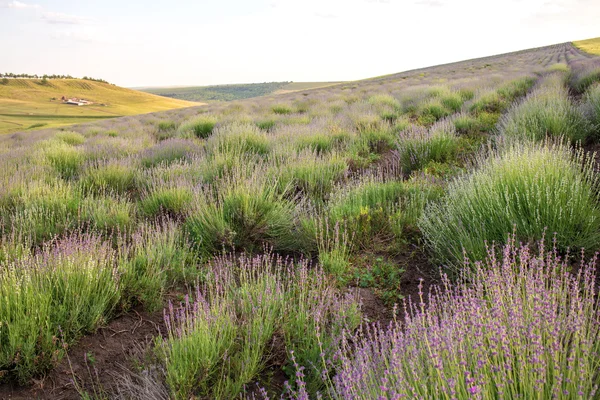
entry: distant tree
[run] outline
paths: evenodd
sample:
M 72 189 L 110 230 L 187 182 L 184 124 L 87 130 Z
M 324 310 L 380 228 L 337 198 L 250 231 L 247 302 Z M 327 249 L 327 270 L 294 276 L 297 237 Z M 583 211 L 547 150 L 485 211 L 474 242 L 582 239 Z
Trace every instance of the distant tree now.
M 7 85 L 9 83 L 9 79 L 5 77 L 3 77 L 1 81 L 1 82 L 3 85 Z

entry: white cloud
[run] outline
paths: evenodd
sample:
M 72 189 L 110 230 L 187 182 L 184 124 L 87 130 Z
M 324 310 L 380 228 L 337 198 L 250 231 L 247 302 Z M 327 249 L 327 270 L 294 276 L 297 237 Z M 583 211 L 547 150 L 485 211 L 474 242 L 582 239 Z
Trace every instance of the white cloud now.
M 89 22 L 90 20 L 84 17 L 73 15 L 57 12 L 44 12 L 42 15 L 42 19 L 46 22 L 52 24 L 68 24 L 72 25 L 77 24 L 84 24 Z
M 39 9 L 42 7 L 36 4 L 28 4 L 18 1 L 14 0 L 7 3 L 2 4 L 5 8 L 20 9 Z

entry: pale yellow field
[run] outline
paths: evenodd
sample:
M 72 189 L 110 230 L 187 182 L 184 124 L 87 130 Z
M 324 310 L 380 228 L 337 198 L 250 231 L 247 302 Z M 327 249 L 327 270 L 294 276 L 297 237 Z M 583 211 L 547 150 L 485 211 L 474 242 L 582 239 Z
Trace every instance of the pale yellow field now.
M 44 84 L 38 79 L 9 79 L 0 84 L 0 134 L 30 129 L 54 127 L 106 118 L 146 113 L 193 106 L 202 104 L 158 96 L 105 83 L 78 79 L 53 79 Z M 63 104 L 61 100 L 62 95 L 68 98 L 82 98 L 90 101 L 95 104 L 84 106 L 76 106 Z
M 591 54 L 600 55 L 600 37 L 596 38 L 578 41 L 574 41 L 573 44 L 577 47 L 586 52 Z

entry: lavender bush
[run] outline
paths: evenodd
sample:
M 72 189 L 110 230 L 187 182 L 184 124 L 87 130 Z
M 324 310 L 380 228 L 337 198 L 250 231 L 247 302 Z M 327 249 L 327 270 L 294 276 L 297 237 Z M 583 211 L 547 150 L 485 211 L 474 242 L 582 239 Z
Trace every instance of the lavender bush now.
M 512 236 L 498 259 L 491 249 L 485 262 L 472 263 L 472 273 L 465 274 L 459 282 L 452 284 L 444 277 L 444 287 L 433 291 L 426 300 L 421 296 L 421 302 L 405 304 L 405 323 L 395 322 L 388 327 L 368 326 L 345 338 L 330 365 L 335 366 L 336 375 L 328 382 L 329 398 L 340 399 L 409 398 L 436 399 L 477 398 L 482 399 L 511 398 L 543 399 L 558 398 L 564 399 L 599 398 L 598 386 L 600 381 L 600 323 L 598 319 L 599 305 L 595 273 L 596 259 L 580 264 L 573 273 L 569 264 L 559 256 L 556 247 L 548 250 L 542 240 L 537 255 L 526 245 L 518 245 Z
M 355 328 L 360 320 L 358 305 L 353 296 L 340 294 L 325 278 L 319 269 L 311 271 L 306 260 L 295 263 L 267 253 L 253 258 L 242 256 L 238 259 L 231 256 L 222 256 L 211 262 L 210 285 L 197 289 L 193 300 L 186 296 L 185 302 L 177 309 L 172 303 L 164 312 L 169 336 L 157 345 L 163 353 L 166 370 L 166 381 L 174 398 L 188 399 L 192 394 L 213 398 L 233 398 L 239 395 L 246 384 L 257 378 L 259 373 L 265 369 L 270 358 L 276 356 L 269 351 L 294 352 L 296 363 L 303 364 L 310 373 L 306 376 L 311 384 L 318 384 L 321 379 L 319 360 L 333 349 L 333 340 L 345 330 Z M 285 348 L 269 350 L 268 345 L 279 335 L 283 335 Z

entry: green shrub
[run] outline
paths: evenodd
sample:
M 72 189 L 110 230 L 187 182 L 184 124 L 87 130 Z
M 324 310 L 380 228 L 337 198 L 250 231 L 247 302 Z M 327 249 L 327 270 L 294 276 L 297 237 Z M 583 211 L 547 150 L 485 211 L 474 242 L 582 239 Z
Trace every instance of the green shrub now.
M 168 165 L 179 161 L 188 159 L 194 153 L 198 151 L 199 147 L 193 141 L 182 139 L 168 139 L 146 150 L 141 156 L 140 160 L 142 165 L 147 168 L 151 168 L 161 165 Z
M 464 89 L 459 89 L 457 92 L 458 94 L 464 102 L 465 101 L 472 100 L 475 96 L 474 90 L 470 89 L 462 88 Z
M 458 112 L 461 108 L 464 101 L 459 93 L 450 93 L 445 95 L 440 98 L 441 103 L 444 107 L 452 112 Z
M 290 114 L 293 112 L 292 108 L 287 105 L 283 104 L 276 104 L 271 107 L 271 110 L 276 114 L 285 115 Z
M 600 247 L 600 211 L 595 186 L 597 182 L 593 174 L 593 166 L 589 161 L 584 163 L 581 153 L 574 157 L 568 147 L 556 145 L 512 144 L 503 151 L 493 155 L 470 175 L 456 180 L 449 186 L 447 195 L 441 204 L 434 204 L 428 207 L 419 224 L 428 244 L 437 260 L 454 269 L 460 267 L 465 255 L 472 260 L 483 260 L 486 254 L 486 243 L 503 243 L 509 233 L 514 231 L 519 241 L 530 242 L 541 239 L 546 231 L 550 234 L 556 232 L 560 247 L 583 248 L 592 251 Z
M 356 129 L 359 133 L 363 133 L 368 132 L 381 130 L 382 126 L 382 122 L 378 115 L 370 113 L 363 114 L 351 115 L 352 121 Z
M 448 122 L 443 122 L 433 126 L 428 130 L 421 127 L 414 127 L 406 131 L 401 134 L 397 145 L 398 151 L 399 162 L 403 172 L 409 174 L 413 171 L 422 169 L 427 164 L 432 161 L 445 163 L 456 159 L 460 145 L 460 138 L 457 136 L 453 125 Z
M 394 148 L 396 144 L 396 137 L 390 130 L 384 129 L 379 130 L 372 130 L 361 132 L 358 137 L 357 137 L 353 146 L 357 145 L 365 148 L 369 153 L 382 154 Z
M 62 141 L 54 140 L 50 140 L 43 143 L 41 151 L 46 162 L 64 179 L 70 179 L 77 175 L 84 160 L 84 155 L 82 149 L 73 146 Z
M 213 266 L 207 278 L 214 284 L 198 290 L 192 300 L 188 298 L 178 312 L 172 307 L 165 311 L 167 336 L 157 343 L 157 350 L 165 364 L 166 380 L 172 397 L 176 399 L 202 398 L 225 399 L 239 398 L 246 385 L 255 380 L 268 368 L 272 342 L 283 338 L 285 369 L 294 381 L 297 377 L 294 372 L 300 365 L 305 369 L 306 390 L 313 395 L 323 387 L 320 374 L 320 357 L 333 354 L 335 340 L 346 330 L 354 330 L 360 322 L 360 312 L 356 299 L 350 295 L 344 296 L 329 283 L 321 269 L 309 270 L 306 262 L 292 264 L 270 254 L 250 258 L 246 256 L 224 256 L 212 261 Z
M 491 113 L 483 111 L 485 112 L 480 112 L 476 114 L 476 120 L 480 130 L 484 132 L 492 132 L 496 127 L 501 115 L 500 113 Z
M 530 77 L 525 77 L 510 82 L 502 86 L 495 91 L 486 93 L 476 100 L 471 106 L 470 111 L 477 115 L 483 112 L 493 114 L 503 113 L 515 99 L 525 96 L 531 87 L 535 84 L 536 80 Z
M 376 107 L 384 107 L 390 109 L 391 111 L 395 111 L 400 110 L 401 106 L 397 99 L 392 96 L 388 94 L 378 94 L 370 97 L 369 96 L 368 103 Z
M 457 133 L 465 135 L 472 135 L 476 134 L 480 132 L 480 126 L 478 118 L 471 116 L 467 114 L 462 114 L 452 120 Z
M 591 86 L 595 83 L 600 81 L 600 67 L 591 69 L 572 74 L 569 82 L 570 86 L 575 92 L 580 94 L 583 93 Z
M 138 180 L 138 174 L 134 165 L 130 165 L 126 163 L 115 162 L 115 163 L 98 164 L 85 170 L 80 179 L 80 184 L 84 191 L 96 194 L 111 193 L 122 195 L 133 193 L 137 188 Z
M 80 214 L 83 222 L 88 224 L 91 229 L 108 233 L 122 233 L 127 231 L 133 224 L 135 216 L 135 208 L 133 204 L 123 199 L 116 199 L 109 197 L 97 197 L 99 198 L 88 197 L 82 201 Z
M 119 289 L 114 270 L 115 254 L 108 244 L 90 236 L 79 236 L 66 239 L 32 257 L 25 258 L 19 262 L 0 265 L 0 322 L 0 375 L 15 378 L 22 384 L 28 383 L 30 378 L 48 371 L 64 354 L 63 343 L 70 344 L 81 335 L 94 330 L 105 322 L 119 300 Z
M 549 72 L 558 72 L 566 74 L 570 73 L 570 67 L 565 63 L 556 63 L 547 68 L 548 73 Z
M 170 120 L 160 120 L 157 125 L 157 130 L 155 134 L 156 140 L 160 141 L 175 137 L 177 125 L 174 121 Z
M 521 103 L 513 107 L 501 121 L 499 128 L 500 132 L 508 137 L 513 137 L 534 140 L 542 140 L 548 136 L 554 137 L 565 136 L 573 142 L 584 141 L 589 137 L 589 127 L 580 110 L 572 104 L 565 89 L 561 87 L 547 87 L 534 92 Z
M 592 86 L 585 92 L 583 107 L 582 107 L 584 115 L 589 122 L 590 123 L 591 133 L 596 137 L 600 136 L 600 83 Z
M 153 221 L 141 226 L 139 230 L 132 235 L 132 245 L 125 247 L 120 256 L 120 282 L 122 293 L 122 303 L 125 308 L 138 304 L 143 304 L 146 310 L 156 310 L 162 306 L 165 291 L 173 284 L 179 282 L 191 282 L 197 277 L 190 251 L 180 231 L 174 222 L 166 221 Z
M 429 100 L 424 104 L 420 106 L 417 112 L 418 116 L 417 121 L 422 125 L 427 126 L 432 124 L 438 120 L 451 114 L 451 110 L 450 110 L 443 105 L 441 100 L 437 98 L 432 98 L 434 99 Z
M 274 176 L 278 177 L 278 183 L 281 192 L 288 192 L 294 195 L 301 193 L 315 201 L 320 202 L 324 201 L 331 192 L 336 182 L 338 182 L 346 175 L 348 167 L 344 159 L 336 155 L 325 157 L 321 157 L 314 153 L 302 153 L 297 160 L 275 168 L 273 174 Z
M 237 182 L 233 179 L 226 179 L 219 182 L 217 193 L 211 194 L 209 189 L 204 191 L 204 195 L 198 199 L 193 210 L 189 214 L 185 224 L 186 230 L 194 246 L 202 256 L 215 254 L 224 248 L 250 251 L 259 250 L 266 244 L 277 250 L 296 250 L 300 244 L 294 235 L 295 226 L 294 215 L 294 204 L 285 198 L 285 193 L 281 194 L 277 189 L 277 182 L 268 181 L 258 176 L 250 180 Z
M 256 122 L 257 127 L 262 130 L 269 132 L 272 131 L 276 124 L 276 121 L 272 119 L 265 119 Z
M 219 128 L 208 142 L 207 148 L 211 154 L 217 153 L 237 155 L 241 155 L 246 153 L 256 155 L 265 156 L 271 152 L 271 144 L 266 134 L 255 126 L 250 124 L 232 124 Z
M 200 165 L 200 171 L 203 182 L 210 184 L 214 184 L 217 180 L 222 179 L 231 175 L 237 170 L 241 168 L 249 168 L 257 163 L 256 156 L 252 154 L 240 154 L 217 151 L 215 152 L 211 152 L 210 156 L 203 160 Z
M 392 111 L 385 111 L 380 114 L 381 119 L 386 122 L 391 124 L 395 122 L 398 118 L 399 117 L 397 113 Z
M 162 120 L 158 122 L 157 127 L 159 131 L 164 132 L 172 130 L 175 130 L 176 126 L 175 122 L 171 120 Z
M 404 233 L 414 229 L 425 203 L 439 197 L 441 193 L 439 188 L 422 182 L 402 182 L 396 181 L 384 182 L 376 180 L 366 180 L 353 187 L 340 189 L 330 200 L 326 211 L 327 223 L 331 228 L 339 224 L 345 228 L 348 233 L 348 242 L 355 248 L 368 249 L 378 243 L 388 244 L 401 238 Z M 320 228 L 315 226 L 316 234 Z
M 217 121 L 215 117 L 207 115 L 201 115 L 189 120 L 182 123 L 179 128 L 178 131 L 180 135 L 186 135 L 191 134 L 199 138 L 208 138 L 212 133 Z
M 495 113 L 501 113 L 507 108 L 510 103 L 506 100 L 500 96 L 499 92 L 490 92 L 483 95 L 473 102 L 470 108 L 471 112 L 477 115 L 483 112 L 494 114 Z
M 507 84 L 500 87 L 497 92 L 508 104 L 512 102 L 517 98 L 525 96 L 527 93 L 533 86 L 536 82 L 536 79 L 531 77 L 525 77 L 510 82 Z
M 303 135 L 299 136 L 296 140 L 296 149 L 300 151 L 308 149 L 317 152 L 318 154 L 322 154 L 330 151 L 334 148 L 335 137 L 326 133 L 317 132 L 313 134 L 307 135 Z
M 186 187 L 181 186 L 179 187 L 157 187 L 141 200 L 140 205 L 140 209 L 143 214 L 150 217 L 155 217 L 161 214 L 173 216 L 181 216 L 190 210 L 194 196 L 192 190 Z
M 6 228 L 13 226 L 22 234 L 37 244 L 62 234 L 76 227 L 78 220 L 78 214 L 81 201 L 81 195 L 73 186 L 60 180 L 47 182 L 37 181 L 29 183 L 18 190 L 10 204 L 5 210 L 9 220 Z
M 67 144 L 75 146 L 82 144 L 86 141 L 85 137 L 79 133 L 71 131 L 61 131 L 63 132 L 58 132 L 55 136 L 55 138 Z

